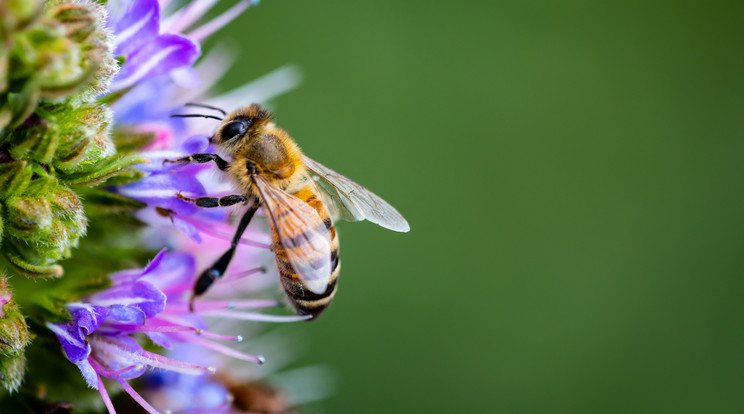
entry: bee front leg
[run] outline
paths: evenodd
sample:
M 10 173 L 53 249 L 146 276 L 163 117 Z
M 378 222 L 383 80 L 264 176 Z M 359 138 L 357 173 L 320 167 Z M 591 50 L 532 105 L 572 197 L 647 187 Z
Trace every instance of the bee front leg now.
M 224 171 L 229 167 L 229 163 L 216 154 L 201 153 L 197 153 L 187 157 L 180 158 L 175 160 L 165 159 L 163 160 L 163 164 L 170 163 L 184 164 L 193 163 L 206 163 L 212 161 L 214 161 L 220 169 Z
M 230 206 L 239 203 L 245 203 L 248 201 L 247 197 L 241 194 L 236 194 L 224 196 L 219 198 L 215 197 L 206 197 L 190 198 L 184 196 L 179 191 L 176 195 L 176 197 L 182 200 L 193 203 L 198 207 L 209 208 Z

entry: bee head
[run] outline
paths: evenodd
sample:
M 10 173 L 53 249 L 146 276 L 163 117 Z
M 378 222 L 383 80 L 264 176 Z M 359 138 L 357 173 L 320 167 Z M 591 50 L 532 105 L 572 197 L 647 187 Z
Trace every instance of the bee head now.
M 227 116 L 226 117 L 210 140 L 214 144 L 229 150 L 247 138 L 249 139 L 257 135 L 262 128 L 272 120 L 272 114 L 257 104 L 252 104 L 248 106 L 240 108 Z

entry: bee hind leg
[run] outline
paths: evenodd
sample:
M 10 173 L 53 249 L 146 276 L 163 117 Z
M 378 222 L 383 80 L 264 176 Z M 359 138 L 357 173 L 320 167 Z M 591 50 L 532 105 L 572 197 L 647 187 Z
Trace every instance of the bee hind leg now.
M 241 219 L 235 234 L 231 242 L 230 248 L 212 265 L 201 273 L 194 286 L 191 298 L 189 304 L 189 308 L 193 313 L 194 302 L 195 298 L 206 292 L 216 280 L 224 275 L 235 253 L 236 249 L 243 234 L 255 213 L 258 209 L 260 205 L 259 201 L 254 195 L 245 200 L 251 205 Z

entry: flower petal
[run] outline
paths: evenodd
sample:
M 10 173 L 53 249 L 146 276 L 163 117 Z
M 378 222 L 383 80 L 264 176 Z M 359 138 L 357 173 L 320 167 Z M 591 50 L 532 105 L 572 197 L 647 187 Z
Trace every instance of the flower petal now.
M 157 0 L 129 0 L 125 6 L 125 10 L 123 15 L 115 25 L 115 55 L 120 56 L 128 56 L 139 49 L 144 43 L 158 35 L 159 27 L 159 6 Z
M 108 309 L 103 307 L 80 303 L 71 303 L 67 305 L 74 320 L 62 324 L 46 323 L 47 327 L 54 332 L 61 344 L 65 353 L 70 361 L 77 364 L 84 360 L 89 356 L 91 349 L 86 340 L 86 336 L 92 333 L 99 328 L 105 319 L 109 311 Z M 93 380 L 92 385 L 98 382 Z
M 130 317 L 134 317 L 134 314 L 128 311 L 115 306 L 133 307 L 137 308 L 143 312 L 145 317 L 151 317 L 161 312 L 165 308 L 166 295 L 162 292 L 150 282 L 140 280 L 134 283 L 116 285 L 104 291 L 96 293 L 90 297 L 90 300 L 100 306 L 107 306 L 111 307 L 112 312 L 117 312 L 111 318 L 120 322 L 128 323 Z M 116 319 L 120 317 L 124 320 Z
M 187 221 L 184 220 L 179 217 L 173 217 L 173 223 L 176 228 L 177 229 L 182 232 L 187 236 L 193 241 L 197 243 L 201 243 L 202 239 L 200 234 L 198 230 L 191 224 Z
M 108 310 L 102 307 L 84 303 L 68 303 L 67 307 L 73 318 L 73 322 L 81 329 L 81 333 L 85 335 L 91 335 L 103 322 L 108 314 Z
M 82 375 L 86 382 L 91 388 L 98 389 L 98 377 L 94 369 L 86 358 L 86 359 L 80 361 L 75 363 L 80 370 Z
M 135 325 L 141 325 L 145 323 L 146 319 L 145 313 L 140 309 L 134 306 L 116 305 L 112 305 L 110 308 L 111 312 L 109 314 L 108 320 L 112 322 Z
M 168 337 L 168 335 L 160 332 L 146 332 L 146 334 L 152 341 L 154 343 L 164 348 L 170 350 L 174 348 L 171 341 Z
M 61 344 L 65 353 L 70 361 L 77 364 L 79 362 L 87 358 L 91 351 L 89 344 L 85 340 L 84 335 L 81 335 L 78 327 L 72 322 L 61 324 L 55 324 L 47 322 L 46 325 L 57 337 Z
M 145 44 L 130 56 L 117 75 L 111 86 L 111 90 L 120 90 L 133 85 L 145 79 L 169 72 L 174 69 L 192 65 L 200 55 L 200 48 L 198 44 L 183 36 L 170 34 L 163 34 Z
M 145 352 L 134 339 L 125 335 L 110 336 L 106 335 L 95 335 L 89 338 L 90 343 L 93 350 L 92 355 L 95 360 L 105 369 L 111 371 L 119 371 L 125 368 L 134 366 L 134 368 L 126 370 L 116 375 L 116 378 L 123 379 L 130 379 L 138 377 L 144 373 L 146 367 L 140 354 Z
M 181 192 L 183 196 L 192 197 L 200 197 L 206 195 L 206 191 L 202 184 L 193 175 L 185 174 L 180 175 L 172 174 L 153 174 L 138 181 L 119 188 L 119 194 L 139 200 L 148 204 L 170 210 L 180 215 L 190 215 L 195 213 L 200 210 L 192 203 L 177 198 L 177 193 Z
M 158 267 L 165 256 L 168 248 L 162 248 L 158 253 L 148 264 L 143 270 L 141 274 L 143 277 L 150 273 Z

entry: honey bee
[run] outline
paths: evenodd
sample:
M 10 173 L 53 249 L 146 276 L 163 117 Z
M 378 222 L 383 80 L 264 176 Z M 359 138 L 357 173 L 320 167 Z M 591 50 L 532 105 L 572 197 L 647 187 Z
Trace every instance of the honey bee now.
M 172 115 L 179 117 L 204 117 L 222 120 L 210 140 L 224 155 L 231 157 L 229 162 L 216 154 L 201 153 L 178 159 L 163 161 L 178 163 L 202 163 L 213 162 L 231 178 L 238 193 L 221 197 L 180 198 L 205 208 L 223 207 L 245 202 L 248 208 L 239 223 L 229 249 L 199 276 L 193 289 L 192 306 L 194 298 L 205 293 L 216 280 L 224 275 L 244 232 L 258 208 L 263 205 L 271 229 L 272 245 L 282 285 L 290 303 L 298 314 L 316 317 L 328 307 L 336 292 L 340 265 L 338 236 L 333 223 L 337 220 L 356 221 L 367 220 L 394 231 L 408 232 L 410 228 L 407 222 L 397 210 L 367 189 L 304 155 L 288 133 L 274 124 L 272 114 L 257 104 L 252 104 L 228 113 L 218 108 L 199 104 L 188 104 L 222 111 L 224 119 L 212 115 L 194 114 Z

